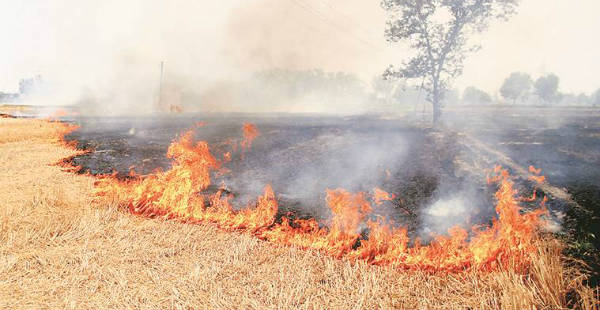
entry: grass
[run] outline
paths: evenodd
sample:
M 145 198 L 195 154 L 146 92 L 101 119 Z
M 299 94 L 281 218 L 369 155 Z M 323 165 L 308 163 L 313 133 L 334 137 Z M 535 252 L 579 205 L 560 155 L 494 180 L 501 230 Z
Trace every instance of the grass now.
M 5 113 L 10 114 L 16 112 L 26 112 L 31 110 L 33 106 L 14 104 L 0 104 L 0 113 Z
M 23 119 L 18 119 L 8 118 L 6 119 L 0 119 L 0 144 L 11 142 L 21 142 L 25 144 L 38 143 L 40 142 L 47 143 L 57 142 L 62 132 L 64 132 L 65 128 L 59 124 L 43 120 Z
M 551 238 L 540 239 L 535 262 L 528 274 L 520 275 L 508 270 L 491 273 L 471 271 L 458 274 L 430 274 L 422 272 L 408 272 L 333 259 L 318 253 L 274 245 L 243 234 L 222 232 L 209 225 L 192 225 L 158 219 L 150 219 L 133 216 L 110 201 L 95 201 L 91 195 L 94 179 L 88 176 L 71 174 L 52 164 L 75 153 L 57 143 L 58 124 L 40 120 L 0 119 L 0 265 L 0 308 L 345 308 L 410 308 L 455 309 L 478 308 L 516 309 L 531 308 L 548 309 L 567 308 L 598 309 L 598 291 L 584 285 L 585 278 L 577 264 L 561 255 L 561 242 Z

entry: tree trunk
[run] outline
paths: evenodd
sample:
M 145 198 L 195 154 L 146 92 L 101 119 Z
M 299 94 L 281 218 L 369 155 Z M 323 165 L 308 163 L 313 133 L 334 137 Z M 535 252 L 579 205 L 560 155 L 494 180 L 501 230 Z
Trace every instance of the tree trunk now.
M 435 126 L 438 122 L 441 115 L 441 108 L 440 104 L 441 104 L 440 96 L 440 92 L 438 86 L 437 80 L 434 81 L 432 104 L 433 119 L 433 123 Z
M 441 109 L 439 101 L 437 102 L 434 101 L 432 104 L 433 104 L 433 123 L 434 125 L 437 124 L 440 118 L 441 114 Z

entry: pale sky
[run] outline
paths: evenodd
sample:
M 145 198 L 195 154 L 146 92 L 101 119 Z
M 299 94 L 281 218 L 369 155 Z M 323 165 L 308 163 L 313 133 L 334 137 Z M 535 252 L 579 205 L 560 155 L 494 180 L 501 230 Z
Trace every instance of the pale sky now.
M 19 79 L 40 74 L 55 87 L 76 92 L 115 89 L 122 91 L 156 82 L 158 63 L 164 59 L 169 73 L 183 79 L 207 81 L 226 78 L 246 72 L 274 67 L 301 69 L 321 68 L 326 71 L 345 71 L 355 73 L 368 83 L 374 75 L 379 74 L 390 64 L 400 62 L 408 53 L 400 46 L 391 46 L 384 41 L 383 34 L 385 15 L 377 0 L 228 0 L 221 1 L 193 0 L 164 1 L 150 0 L 95 1 L 61 0 L 52 1 L 36 0 L 0 0 L 0 91 L 16 91 Z M 600 87 L 600 79 L 596 78 L 600 70 L 600 40 L 594 39 L 600 30 L 600 0 L 522 0 L 518 13 L 507 22 L 495 22 L 486 33 L 473 41 L 481 43 L 484 48 L 467 59 L 463 76 L 456 80 L 455 86 L 461 88 L 472 85 L 493 93 L 498 90 L 503 80 L 513 71 L 526 71 L 535 78 L 544 73 L 554 72 L 561 78 L 560 90 L 564 92 L 593 92 Z

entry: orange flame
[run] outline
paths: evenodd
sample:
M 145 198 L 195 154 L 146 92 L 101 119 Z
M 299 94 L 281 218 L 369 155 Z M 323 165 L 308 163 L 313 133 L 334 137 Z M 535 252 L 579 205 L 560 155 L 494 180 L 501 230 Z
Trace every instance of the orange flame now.
M 393 266 L 397 268 L 435 271 L 456 272 L 471 268 L 479 270 L 493 270 L 503 266 L 525 271 L 529 266 L 538 227 L 542 224 L 542 216 L 546 212 L 544 208 L 523 214 L 507 170 L 497 167 L 487 181 L 498 184 L 496 212 L 498 216 L 488 228 L 473 227 L 470 231 L 460 227 L 449 228 L 448 236 L 437 235 L 429 245 L 422 245 L 419 240 L 411 241 L 406 229 L 381 218 L 374 219 L 368 197 L 378 204 L 395 196 L 376 188 L 372 197 L 364 193 L 352 193 L 343 189 L 327 190 L 326 201 L 333 215 L 329 223 L 318 223 L 315 219 L 301 220 L 292 220 L 285 216 L 277 220 L 278 205 L 273 189 L 267 185 L 262 196 L 258 197 L 255 205 L 236 211 L 222 189 L 212 194 L 204 192 L 211 183 L 210 172 L 219 169 L 219 164 L 212 154 L 206 142 L 193 143 L 193 133 L 189 131 L 172 143 L 166 155 L 174 161 L 169 171 L 159 171 L 147 177 L 124 181 L 117 180 L 114 175 L 100 178 L 96 183 L 96 195 L 116 198 L 133 213 L 149 216 L 162 216 L 192 223 L 212 223 L 225 230 L 235 230 L 245 232 L 274 243 L 321 251 L 334 257 L 366 261 L 371 264 Z M 255 137 L 259 134 L 254 125 L 243 128 L 251 128 L 247 137 Z
M 531 166 L 529 166 L 529 170 L 533 175 L 528 178 L 530 180 L 540 184 L 545 182 L 546 179 L 545 176 L 541 176 L 542 170 L 541 168 L 537 169 L 535 167 Z
M 530 165 L 529 168 L 529 172 L 534 174 L 536 175 L 540 175 L 542 171 L 542 169 L 541 168 L 537 169 L 534 166 Z
M 374 192 L 373 197 L 375 204 L 379 205 L 383 204 L 383 201 L 390 201 L 394 199 L 395 195 L 387 192 L 379 188 L 374 188 Z
M 60 117 L 75 116 L 79 115 L 79 113 L 75 111 L 70 111 L 61 108 L 55 111 L 46 118 L 46 120 L 53 121 L 58 121 Z
M 249 123 L 245 123 L 243 126 L 243 141 L 241 142 L 241 146 L 243 150 L 249 150 L 251 147 L 253 140 L 259 136 L 260 134 L 257 127 L 253 124 Z

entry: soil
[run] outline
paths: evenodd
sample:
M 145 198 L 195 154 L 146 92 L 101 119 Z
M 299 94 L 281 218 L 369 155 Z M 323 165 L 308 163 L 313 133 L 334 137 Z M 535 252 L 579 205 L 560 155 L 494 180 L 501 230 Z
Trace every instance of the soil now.
M 517 163 L 525 167 L 531 165 L 542 169 L 548 183 L 566 190 L 578 207 L 565 208 L 564 230 L 560 232 L 569 240 L 571 254 L 586 261 L 597 272 L 593 282 L 598 283 L 600 239 L 600 110 L 591 108 L 523 107 L 506 106 L 504 107 L 466 107 L 446 111 L 446 125 L 454 130 L 473 136 L 505 154 Z
M 571 108 L 490 107 L 461 107 L 445 110 L 444 124 L 437 129 L 417 124 L 410 118 L 388 120 L 377 117 L 340 117 L 273 115 L 267 116 L 245 115 L 222 115 L 151 118 L 79 118 L 75 120 L 82 128 L 67 137 L 78 141 L 81 148 L 94 149 L 91 153 L 73 158 L 72 163 L 83 167 L 83 172 L 98 174 L 110 173 L 115 169 L 124 178 L 132 165 L 138 173 L 147 174 L 158 168 L 168 169 L 170 160 L 165 157 L 166 149 L 173 139 L 200 120 L 206 125 L 195 130 L 197 139 L 207 141 L 215 155 L 224 153 L 232 140 L 240 144 L 242 123 L 249 122 L 256 124 L 261 133 L 252 146 L 252 150 L 242 155 L 238 148 L 229 166 L 231 174 L 215 177 L 214 185 L 224 181 L 237 198 L 237 204 L 243 207 L 260 194 L 265 184 L 271 184 L 279 196 L 282 212 L 294 211 L 298 217 L 326 218 L 330 215 L 324 205 L 325 189 L 342 187 L 351 191 L 369 191 L 377 186 L 401 198 L 380 211 L 418 232 L 422 228 L 425 209 L 436 201 L 459 193 L 469 198 L 474 215 L 465 222 L 475 224 L 487 222 L 493 212 L 493 191 L 485 183 L 485 174 L 496 163 L 494 158 L 486 158 L 484 167 L 477 167 L 477 174 L 456 164 L 467 157 L 482 156 L 471 152 L 462 142 L 464 135 L 472 136 L 509 157 L 520 166 L 541 168 L 549 184 L 565 189 L 581 208 L 571 208 L 559 199 L 548 201 L 549 210 L 557 210 L 555 220 L 565 224 L 560 232 L 573 245 L 569 250 L 574 256 L 585 259 L 596 270 L 600 231 L 600 117 L 598 110 Z M 536 187 L 535 183 L 522 178 L 517 185 L 523 195 L 530 195 Z
M 139 174 L 148 174 L 158 168 L 169 169 L 170 160 L 165 155 L 168 145 L 179 135 L 201 120 L 205 125 L 194 130 L 196 139 L 207 141 L 213 154 L 218 158 L 229 149 L 232 141 L 238 145 L 242 137 L 241 126 L 246 122 L 256 123 L 261 135 L 252 143 L 252 150 L 242 153 L 239 146 L 226 166 L 232 172 L 223 176 L 215 175 L 212 184 L 225 183 L 230 191 L 236 195 L 236 205 L 245 206 L 261 194 L 265 184 L 271 184 L 278 195 L 282 212 L 295 212 L 298 217 L 312 217 L 323 219 L 330 217 L 328 208 L 324 206 L 326 189 L 344 188 L 350 191 L 370 191 L 377 186 L 402 198 L 380 208 L 382 212 L 416 231 L 420 223 L 418 219 L 424 206 L 429 205 L 443 193 L 465 187 L 483 189 L 483 179 L 466 180 L 455 175 L 453 160 L 459 150 L 453 136 L 446 135 L 440 140 L 433 129 L 416 127 L 396 120 L 384 120 L 373 117 L 304 117 L 292 116 L 264 117 L 242 115 L 203 117 L 119 118 L 80 118 L 75 121 L 82 127 L 66 138 L 78 141 L 78 147 L 94 151 L 71 159 L 73 165 L 82 166 L 81 173 L 108 174 L 116 170 L 121 177 L 127 177 L 131 166 Z

